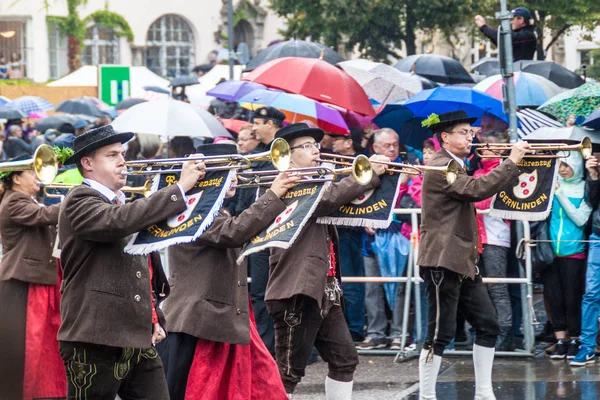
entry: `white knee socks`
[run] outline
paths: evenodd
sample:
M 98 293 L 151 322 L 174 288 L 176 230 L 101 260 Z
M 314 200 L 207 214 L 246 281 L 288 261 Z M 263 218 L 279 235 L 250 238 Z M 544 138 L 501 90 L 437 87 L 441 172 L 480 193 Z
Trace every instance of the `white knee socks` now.
M 492 381 L 492 368 L 494 359 L 495 349 L 481 346 L 475 344 L 473 347 L 473 360 L 474 364 L 476 388 L 475 393 L 475 400 L 495 400 L 496 398 L 493 392 Z
M 442 356 L 432 355 L 432 360 L 426 360 L 430 350 L 422 349 L 419 359 L 419 378 L 420 400 L 436 400 L 436 392 L 435 390 L 437 378 L 441 365 Z
M 337 381 L 327 377 L 325 383 L 326 396 L 327 400 L 350 400 L 352 396 L 353 385 L 353 381 L 345 382 Z

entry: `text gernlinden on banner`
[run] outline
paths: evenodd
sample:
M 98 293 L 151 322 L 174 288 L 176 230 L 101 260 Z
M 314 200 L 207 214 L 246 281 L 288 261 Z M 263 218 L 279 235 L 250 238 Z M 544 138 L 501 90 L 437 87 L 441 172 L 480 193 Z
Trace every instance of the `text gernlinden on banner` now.
M 517 165 L 521 173 L 518 178 L 518 182 L 513 182 L 495 195 L 490 208 L 490 215 L 506 219 L 517 220 L 539 221 L 547 218 L 551 210 L 558 168 L 557 158 L 540 158 L 538 159 L 524 159 Z

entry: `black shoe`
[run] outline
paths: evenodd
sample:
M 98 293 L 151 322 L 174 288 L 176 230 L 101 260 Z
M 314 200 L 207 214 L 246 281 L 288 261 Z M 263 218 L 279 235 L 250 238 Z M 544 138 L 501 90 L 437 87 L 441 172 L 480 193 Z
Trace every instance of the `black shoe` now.
M 554 351 L 550 356 L 550 358 L 554 360 L 558 360 L 565 359 L 568 352 L 569 343 L 564 343 L 562 339 L 559 339 L 557 343 Z
M 362 343 L 364 340 L 364 336 L 361 334 L 351 331 L 351 335 L 352 339 L 355 344 Z
M 556 339 L 554 335 L 553 330 L 552 323 L 548 321 L 547 321 L 543 329 L 539 334 L 535 336 L 535 341 L 538 342 L 545 342 L 552 343 L 556 342 Z
M 580 341 L 576 339 L 572 339 L 568 345 L 568 348 L 566 358 L 569 359 L 573 359 L 578 354 L 580 346 Z
M 498 339 L 498 341 L 496 347 L 496 351 L 513 351 L 515 350 L 515 346 L 512 333 L 509 333 L 505 335 L 501 335 Z

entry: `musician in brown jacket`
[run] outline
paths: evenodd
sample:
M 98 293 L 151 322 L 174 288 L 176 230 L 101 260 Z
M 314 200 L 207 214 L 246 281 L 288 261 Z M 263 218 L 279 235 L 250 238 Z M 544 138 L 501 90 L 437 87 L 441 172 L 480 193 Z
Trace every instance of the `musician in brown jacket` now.
M 287 399 L 275 362 L 261 339 L 249 308 L 246 262 L 236 264 L 239 248 L 271 223 L 286 207 L 280 199 L 288 189 L 296 185 L 299 178 L 281 174 L 275 179 L 270 189 L 237 217 L 232 217 L 224 206 L 206 231 L 192 243 L 176 245 L 169 249 L 169 269 L 171 292 L 169 299 L 163 303 L 162 308 L 166 316 L 168 336 L 157 348 L 164 364 L 171 400 L 183 400 L 187 398 L 218 399 L 222 398 L 283 400 Z M 236 146 L 228 144 L 199 145 L 197 152 L 207 156 L 231 155 L 237 152 Z M 235 177 L 226 195 L 226 201 L 235 195 L 237 180 Z
M 476 390 L 475 399 L 495 399 L 492 388 L 491 377 L 495 344 L 500 330 L 496 312 L 476 266 L 478 258 L 478 233 L 475 210 L 472 203 L 490 197 L 515 179 L 519 174 L 518 165 L 529 147 L 525 141 L 514 145 L 508 158 L 486 176 L 474 179 L 461 170 L 455 182 L 449 184 L 443 175 L 435 172 L 425 172 L 422 189 L 422 217 L 420 247 L 418 263 L 421 267 L 421 275 L 426 285 L 428 309 L 428 327 L 425 343 L 419 359 L 420 399 L 436 399 L 435 386 L 443 352 L 454 336 L 458 304 L 469 322 L 475 329 L 476 335 L 473 352 L 476 380 Z M 469 118 L 463 110 L 439 115 L 439 122 L 430 126 L 442 146 L 427 165 L 443 167 L 455 159 L 464 169 L 464 158 L 469 154 L 474 132 L 470 125 L 478 118 Z
M 74 139 L 74 153 L 64 164 L 76 164 L 84 178 L 84 183 L 70 191 L 62 205 L 59 218 L 59 234 L 63 272 L 61 315 L 63 320 L 58 334 L 61 354 L 66 367 L 69 398 L 132 398 L 164 400 L 169 398 L 162 364 L 153 345 L 164 338 L 163 321 L 157 303 L 168 295 L 169 287 L 158 257 L 134 256 L 123 252 L 129 236 L 155 223 L 178 214 L 186 209 L 185 195 L 205 174 L 205 165 L 198 161 L 189 161 L 183 164 L 181 176 L 178 183 L 158 191 L 149 198 L 125 204 L 125 196 L 120 189 L 126 184 L 126 170 L 123 144 L 132 138 L 133 133 L 118 133 L 110 125 L 90 130 Z
M 59 348 L 56 336 L 60 322 L 59 306 L 58 269 L 56 260 L 52 255 L 60 204 L 48 207 L 37 202 L 35 197 L 40 188 L 40 183 L 34 172 L 29 170 L 16 172 L 4 172 L 0 183 L 5 193 L 0 194 L 0 233 L 3 253 L 0 265 L 0 354 L 0 398 L 10 400 L 29 400 L 35 398 L 57 398 L 66 396 L 65 372 L 59 354 Z M 19 159 L 32 158 L 27 155 Z
M 321 357 L 330 365 L 326 383 L 327 399 L 350 399 L 354 371 L 358 363 L 358 356 L 341 308 L 341 297 L 338 236 L 335 226 L 317 224 L 316 218 L 327 215 L 356 198 L 362 193 L 380 185 L 378 176 L 386 170 L 382 164 L 373 164 L 374 173 L 371 182 L 361 187 L 352 176 L 330 185 L 320 201 L 313 215 L 289 249 L 272 249 L 270 259 L 270 274 L 266 295 L 267 307 L 274 320 L 277 364 L 287 393 L 292 394 L 303 376 L 313 345 L 317 348 Z M 325 133 L 321 129 L 308 127 L 305 123 L 289 124 L 278 131 L 276 137 L 285 139 L 290 143 L 292 168 L 315 167 L 319 156 L 319 143 Z M 378 160 L 389 161 L 388 157 L 372 156 Z

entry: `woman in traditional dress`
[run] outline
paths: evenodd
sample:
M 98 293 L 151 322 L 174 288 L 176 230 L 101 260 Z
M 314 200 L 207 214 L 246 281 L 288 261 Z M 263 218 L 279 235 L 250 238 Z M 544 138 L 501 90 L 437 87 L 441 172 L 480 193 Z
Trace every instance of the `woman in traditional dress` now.
M 268 191 L 251 206 L 237 217 L 232 217 L 224 207 L 206 231 L 195 242 L 173 246 L 169 251 L 169 279 L 171 287 L 170 297 L 161 305 L 166 321 L 167 338 L 156 346 L 164 364 L 171 400 L 195 399 L 212 400 L 283 400 L 287 398 L 276 364 L 259 336 L 249 304 L 246 262 L 239 266 L 236 262 L 240 247 L 272 222 L 286 207 L 280 199 L 288 189 L 296 185 L 299 178 L 280 175 Z M 236 154 L 236 145 L 226 144 L 199 145 L 198 152 L 207 155 L 219 155 Z M 230 198 L 236 193 L 234 188 L 227 191 L 226 198 Z
M 4 192 L 0 199 L 0 232 L 3 254 L 0 264 L 0 302 L 2 311 L 0 315 L 0 398 L 8 400 L 62 398 L 66 397 L 66 380 L 65 369 L 59 354 L 57 334 L 60 323 L 59 306 L 60 302 L 59 285 L 60 276 L 57 261 L 52 255 L 60 204 L 46 207 L 36 201 L 35 196 L 40 189 L 39 181 L 33 171 L 4 172 L 1 180 Z M 23 156 L 18 159 L 25 159 L 31 156 Z

